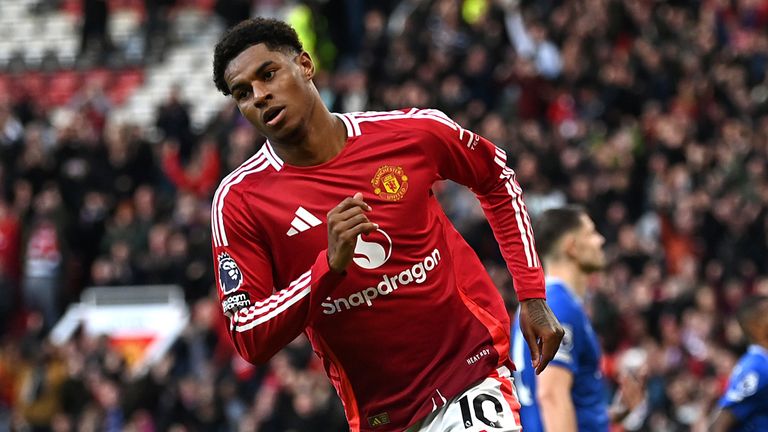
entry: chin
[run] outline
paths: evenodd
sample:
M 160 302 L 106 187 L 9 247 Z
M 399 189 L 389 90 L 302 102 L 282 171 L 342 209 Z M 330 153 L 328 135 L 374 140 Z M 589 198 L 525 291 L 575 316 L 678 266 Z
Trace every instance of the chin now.
M 598 262 L 594 263 L 585 263 L 581 265 L 581 270 L 585 273 L 589 274 L 599 272 L 605 269 L 606 265 L 605 262 Z
M 307 131 L 305 125 L 301 123 L 296 124 L 298 125 L 286 125 L 278 131 L 275 135 L 278 139 L 285 141 L 303 141 L 307 134 Z

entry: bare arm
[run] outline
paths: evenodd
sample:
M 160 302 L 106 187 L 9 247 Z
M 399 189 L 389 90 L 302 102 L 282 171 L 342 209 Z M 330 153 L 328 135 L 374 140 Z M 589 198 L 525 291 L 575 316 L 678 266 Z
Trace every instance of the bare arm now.
M 571 388 L 573 384 L 573 376 L 570 370 L 557 365 L 552 365 L 541 372 L 537 378 L 537 399 L 540 409 L 541 417 L 546 431 L 569 432 L 577 432 L 577 423 L 575 409 L 571 397 Z
M 710 427 L 710 432 L 728 432 L 735 426 L 737 422 L 736 418 L 731 411 L 726 408 L 719 411 L 716 416 L 715 419 Z

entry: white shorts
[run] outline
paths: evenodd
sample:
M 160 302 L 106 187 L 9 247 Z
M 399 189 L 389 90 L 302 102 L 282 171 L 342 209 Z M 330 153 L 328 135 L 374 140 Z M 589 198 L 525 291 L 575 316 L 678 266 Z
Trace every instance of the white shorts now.
M 446 404 L 416 424 L 408 428 L 405 432 L 516 432 L 522 430 L 519 413 L 520 408 L 510 371 L 507 367 L 500 367 L 489 377 L 446 402 Z

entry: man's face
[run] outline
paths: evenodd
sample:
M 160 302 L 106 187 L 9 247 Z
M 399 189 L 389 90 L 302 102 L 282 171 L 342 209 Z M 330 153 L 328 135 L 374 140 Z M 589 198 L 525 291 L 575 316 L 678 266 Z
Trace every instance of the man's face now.
M 756 322 L 750 332 L 753 336 L 752 337 L 756 342 L 763 341 L 768 341 L 768 300 L 764 300 L 758 307 L 760 311 L 756 314 L 758 318 L 754 320 Z
M 248 47 L 230 62 L 224 72 L 224 78 L 241 113 L 267 138 L 279 141 L 293 137 L 305 130 L 305 122 L 308 118 L 315 100 L 312 96 L 312 78 L 315 70 L 312 62 L 307 53 L 293 54 L 270 50 L 264 43 Z
M 584 272 L 589 273 L 601 270 L 605 267 L 606 261 L 603 246 L 605 240 L 603 236 L 597 232 L 593 221 L 584 213 L 581 217 L 581 226 L 574 234 L 574 242 L 572 246 L 572 255 Z

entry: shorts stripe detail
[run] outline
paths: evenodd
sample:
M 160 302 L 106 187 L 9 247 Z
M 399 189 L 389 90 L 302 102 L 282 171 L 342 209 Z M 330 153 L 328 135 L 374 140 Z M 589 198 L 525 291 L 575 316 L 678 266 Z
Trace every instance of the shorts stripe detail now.
M 490 376 L 500 383 L 500 389 L 514 416 L 516 425 L 522 426 L 519 412 L 521 405 L 516 396 L 516 393 L 509 369 L 505 366 L 503 366 L 497 370 Z

